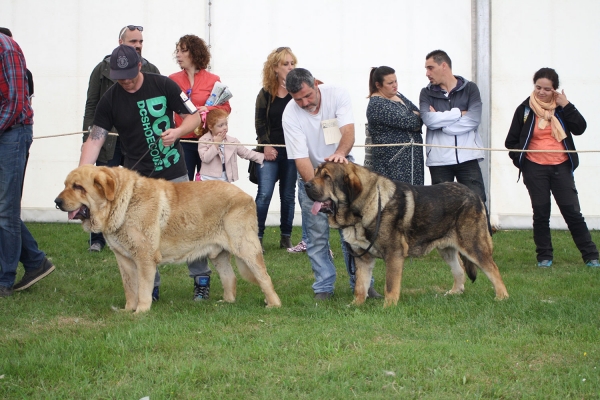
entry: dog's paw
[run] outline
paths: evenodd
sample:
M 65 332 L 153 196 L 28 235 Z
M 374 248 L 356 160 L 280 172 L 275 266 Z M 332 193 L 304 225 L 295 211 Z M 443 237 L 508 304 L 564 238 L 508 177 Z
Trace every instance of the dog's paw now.
M 123 308 L 119 308 L 115 306 L 111 306 L 111 310 L 114 312 L 118 312 L 121 313 L 126 312 L 130 313 L 136 310 L 130 310 Z
M 386 308 L 392 306 L 397 306 L 398 300 L 399 299 L 390 299 L 386 298 L 385 300 L 384 298 L 384 308 Z
M 459 295 L 463 294 L 464 290 L 464 286 L 463 288 L 454 289 L 456 288 L 454 288 L 448 291 L 444 294 L 445 296 L 450 295 Z
M 264 302 L 266 306 L 266 308 L 280 308 L 281 306 L 281 301 L 278 296 L 275 292 L 271 293 L 267 293 L 266 296 L 267 296 L 264 300 Z
M 281 302 L 274 302 L 271 304 L 268 303 L 266 299 L 265 298 L 264 303 L 266 308 L 280 308 L 281 306 Z
M 508 293 L 503 293 L 505 294 L 497 295 L 496 295 L 495 299 L 496 301 L 500 301 L 508 299 L 509 297 Z
M 365 303 L 366 297 L 362 296 L 355 296 L 353 301 L 352 301 L 351 305 L 358 306 L 360 306 Z

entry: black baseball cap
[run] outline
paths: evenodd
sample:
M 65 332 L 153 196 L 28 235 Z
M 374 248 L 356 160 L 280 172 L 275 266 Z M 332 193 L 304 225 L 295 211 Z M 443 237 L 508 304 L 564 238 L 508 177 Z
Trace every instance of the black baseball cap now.
M 110 58 L 110 79 L 131 79 L 136 77 L 139 71 L 138 66 L 140 59 L 139 55 L 134 47 L 122 44 L 115 48 Z

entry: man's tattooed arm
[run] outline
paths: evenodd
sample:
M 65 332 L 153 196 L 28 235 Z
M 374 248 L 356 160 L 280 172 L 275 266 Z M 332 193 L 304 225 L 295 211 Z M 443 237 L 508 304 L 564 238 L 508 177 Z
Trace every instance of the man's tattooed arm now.
M 91 128 L 89 136 L 91 140 L 103 140 L 108 136 L 108 132 L 107 130 L 102 128 L 95 125 L 94 124 Z
M 101 149 L 108 135 L 108 131 L 100 127 L 94 125 L 90 128 L 90 132 L 89 136 L 82 146 L 80 160 L 79 165 L 90 164 L 94 164 L 97 159 Z

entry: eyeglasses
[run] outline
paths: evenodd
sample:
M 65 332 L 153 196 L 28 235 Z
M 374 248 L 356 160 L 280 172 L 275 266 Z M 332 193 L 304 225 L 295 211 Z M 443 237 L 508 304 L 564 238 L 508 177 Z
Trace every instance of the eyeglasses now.
M 121 29 L 119 36 L 119 38 L 120 40 L 122 36 L 126 30 L 127 29 L 129 29 L 131 31 L 138 30 L 141 32 L 143 31 L 143 27 L 141 26 L 140 26 L 129 25 Z
M 291 52 L 291 49 L 288 47 L 279 47 L 276 49 L 276 53 L 279 53 L 284 50 L 287 50 Z

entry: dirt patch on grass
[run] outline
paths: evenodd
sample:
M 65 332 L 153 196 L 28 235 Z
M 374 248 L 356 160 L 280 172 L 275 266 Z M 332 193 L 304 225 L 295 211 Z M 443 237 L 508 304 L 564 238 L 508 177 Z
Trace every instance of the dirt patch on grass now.
M 32 319 L 28 325 L 23 324 L 17 329 L 7 332 L 6 339 L 11 339 L 18 340 L 26 338 L 33 334 L 37 335 L 41 332 L 52 332 L 82 328 L 86 329 L 103 327 L 106 325 L 104 320 L 99 320 L 93 321 L 82 317 L 60 316 L 56 316 L 46 320 Z
M 50 328 L 51 327 L 57 328 L 75 326 L 82 326 L 87 328 L 105 326 L 104 321 L 91 321 L 87 319 L 79 317 L 58 316 L 52 320 L 50 320 L 48 324 Z

